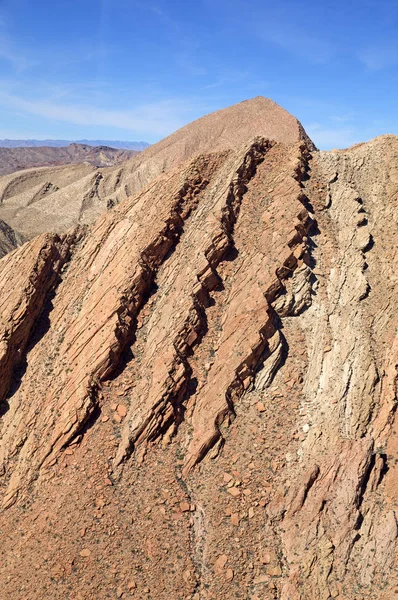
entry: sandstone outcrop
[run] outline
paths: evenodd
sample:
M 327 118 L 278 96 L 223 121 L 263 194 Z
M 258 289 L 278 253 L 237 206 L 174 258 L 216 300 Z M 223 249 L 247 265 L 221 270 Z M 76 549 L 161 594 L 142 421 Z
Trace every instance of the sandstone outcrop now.
M 398 591 L 398 478 L 397 371 L 398 365 L 396 248 L 398 197 L 398 137 L 384 136 L 345 151 L 317 152 L 292 117 L 265 137 L 253 124 L 232 134 L 239 108 L 227 109 L 224 141 L 220 113 L 187 127 L 199 153 L 176 142 L 178 150 L 160 172 L 155 157 L 166 151 L 163 143 L 151 150 L 140 190 L 110 208 L 91 225 L 81 224 L 62 234 L 45 233 L 0 259 L 1 336 L 0 470 L 2 553 L 0 576 L 4 598 L 155 598 L 298 600 L 392 600 Z M 221 139 L 219 147 L 210 133 L 213 127 Z M 242 104 L 242 119 L 253 110 Z M 41 180 L 35 193 L 44 194 Z

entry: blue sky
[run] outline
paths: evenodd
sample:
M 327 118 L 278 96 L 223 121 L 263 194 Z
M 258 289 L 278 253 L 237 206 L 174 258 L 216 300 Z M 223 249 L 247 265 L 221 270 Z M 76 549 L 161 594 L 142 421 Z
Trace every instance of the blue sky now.
M 319 148 L 343 147 L 386 133 L 398 133 L 398 0 L 272 0 L 87 0 L 0 0 L 0 138 L 122 139 L 155 142 L 179 127 L 204 114 L 257 95 L 270 97 L 298 117 Z

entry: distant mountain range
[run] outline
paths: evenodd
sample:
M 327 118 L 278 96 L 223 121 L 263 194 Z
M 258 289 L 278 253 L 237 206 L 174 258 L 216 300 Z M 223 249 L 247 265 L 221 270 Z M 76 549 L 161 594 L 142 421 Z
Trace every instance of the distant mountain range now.
M 74 143 L 92 146 L 105 146 L 113 148 L 129 150 L 142 151 L 150 145 L 149 143 L 142 141 L 131 141 L 109 140 L 89 140 L 85 139 L 79 140 L 57 140 L 53 139 L 39 140 L 34 139 L 18 140 L 2 139 L 4 140 L 0 140 L 0 147 L 10 148 L 23 147 L 41 147 L 45 146 L 50 147 L 63 147 Z
M 115 148 L 103 145 L 95 147 L 87 144 L 82 144 L 72 143 L 65 147 L 52 147 L 48 146 L 28 147 L 0 147 L 0 175 L 4 175 L 25 169 L 35 167 L 41 167 L 84 164 L 99 167 L 108 167 L 117 165 L 125 161 L 138 153 L 138 151 Z

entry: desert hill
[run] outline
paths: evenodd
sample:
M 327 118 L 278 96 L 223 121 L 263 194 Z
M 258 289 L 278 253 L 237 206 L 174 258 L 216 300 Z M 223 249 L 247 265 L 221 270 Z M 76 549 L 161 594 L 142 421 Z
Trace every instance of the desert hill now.
M 201 118 L 117 166 L 97 169 L 72 166 L 61 169 L 35 168 L 0 178 L 0 217 L 12 227 L 29 237 L 48 231 L 63 233 L 74 225 L 91 223 L 109 207 L 136 194 L 162 173 L 180 165 L 185 161 L 199 153 L 226 150 L 247 142 L 258 135 L 286 143 L 292 143 L 302 139 L 313 149 L 312 145 L 298 120 L 267 98 L 257 97 Z
M 71 225 L 67 231 L 41 233 L 0 260 L 0 472 L 2 552 L 0 587 L 4 598 L 40 600 L 44 597 L 96 600 L 108 598 L 286 600 L 392 600 L 398 588 L 397 542 L 398 478 L 397 370 L 398 366 L 396 249 L 398 197 L 398 137 L 384 136 L 344 151 L 318 152 L 295 119 L 266 99 L 254 99 L 195 122 L 121 166 L 120 185 L 126 196 L 90 223 Z M 46 180 L 64 190 L 64 207 L 74 200 L 65 190 L 93 174 L 88 165 L 68 176 L 70 167 L 57 167 Z M 29 209 L 30 181 L 9 178 L 4 208 L 20 197 Z M 40 194 L 41 171 L 30 171 Z

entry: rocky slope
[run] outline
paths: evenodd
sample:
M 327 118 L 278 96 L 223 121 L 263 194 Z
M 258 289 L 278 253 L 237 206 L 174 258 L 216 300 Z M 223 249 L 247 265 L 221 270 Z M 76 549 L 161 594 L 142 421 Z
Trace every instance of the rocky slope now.
M 105 146 L 95 147 L 87 145 L 72 143 L 65 147 L 53 147 L 49 146 L 8 148 L 0 147 L 0 175 L 4 175 L 27 168 L 45 166 L 84 163 L 90 164 L 96 166 L 111 166 L 116 165 L 126 160 L 136 153 L 131 151 L 119 150 Z
M 364 599 L 390 600 L 398 596 L 397 545 L 398 460 L 397 397 L 397 280 L 394 270 L 398 193 L 398 137 L 385 136 L 345 151 L 317 152 L 293 119 L 280 140 L 253 134 L 254 125 L 212 150 L 204 128 L 200 153 L 185 160 L 177 152 L 160 174 L 156 159 L 151 183 L 105 213 L 92 226 L 77 226 L 62 234 L 43 234 L 0 260 L 0 365 L 1 373 L 0 468 L 2 556 L 0 563 L 0 597 L 38 600 L 44 597 L 97 600 L 106 598 L 299 600 Z M 266 110 L 257 119 L 266 122 Z

